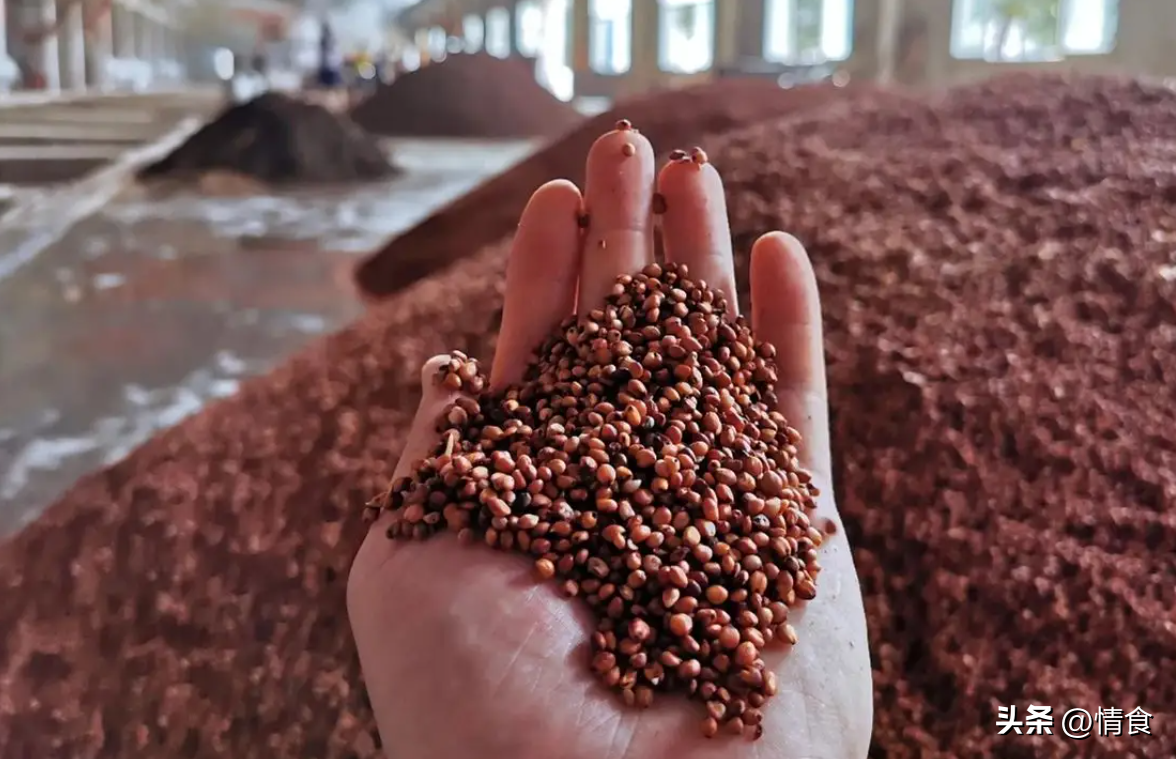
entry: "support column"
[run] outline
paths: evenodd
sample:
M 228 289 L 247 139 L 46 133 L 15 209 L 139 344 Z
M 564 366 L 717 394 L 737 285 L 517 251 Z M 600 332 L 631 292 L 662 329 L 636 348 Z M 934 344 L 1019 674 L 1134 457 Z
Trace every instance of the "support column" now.
M 86 59 L 86 81 L 88 86 L 104 90 L 108 85 L 108 65 L 112 56 L 113 40 L 113 20 L 114 6 L 111 6 L 88 20 L 85 43 Z
M 723 2 L 716 0 L 714 4 L 715 21 L 714 26 L 714 46 L 713 69 L 720 71 L 732 68 L 738 65 L 740 58 L 739 44 L 740 30 L 744 8 L 742 3 Z
M 0 0 L 0 66 L 2 66 L 4 61 L 8 54 L 7 33 L 7 11 L 6 0 Z
M 894 38 L 890 44 L 894 58 L 886 64 L 887 74 L 893 77 L 893 81 L 902 85 L 937 85 L 952 81 L 955 65 L 950 52 L 950 41 L 952 21 L 951 8 L 933 0 L 904 0 L 894 3 L 895 8 L 888 8 L 886 31 Z
M 113 40 L 113 56 L 119 59 L 128 60 L 135 58 L 135 28 L 133 12 L 118 4 L 114 4 L 111 8 L 111 13 Z
M 59 91 L 61 86 L 61 72 L 58 51 L 58 39 L 56 34 L 50 33 L 28 43 L 29 57 L 29 64 L 40 78 L 44 89 L 51 92 Z M 26 28 L 33 30 L 49 30 L 55 27 L 57 19 L 57 12 L 55 0 L 32 0 L 25 8 Z
M 15 64 L 9 59 L 7 39 L 7 10 L 5 0 L 0 0 L 0 93 L 6 92 L 17 83 L 10 79 L 10 74 L 15 77 Z
M 148 27 L 150 20 L 142 14 L 136 11 L 131 11 L 133 35 L 133 57 L 138 60 L 143 61 L 150 61 L 149 38 L 149 32 Z
M 166 24 L 157 22 L 155 28 L 155 40 L 154 53 L 157 60 L 170 60 L 172 56 L 171 34 L 173 30 Z
M 518 4 L 517 0 L 512 0 L 505 5 L 508 22 L 508 57 L 514 57 L 520 56 L 518 25 Z
M 652 0 L 647 2 L 633 1 L 631 20 L 632 25 L 631 40 L 648 41 L 644 44 L 636 44 L 632 46 L 632 58 L 630 71 L 623 77 L 622 94 L 633 94 L 647 91 L 657 86 L 662 78 L 660 63 L 661 42 L 660 37 L 660 4 Z
M 765 36 L 764 26 L 766 15 L 766 4 L 761 0 L 756 1 L 740 3 L 739 16 L 736 32 L 736 49 L 735 54 L 737 59 L 748 59 L 763 60 Z M 716 0 L 716 6 L 732 5 Z M 867 3 L 854 3 L 855 11 L 857 7 Z
M 852 71 L 859 78 L 868 78 L 872 72 L 874 80 L 888 85 L 895 81 L 901 53 L 900 46 L 903 42 L 900 37 L 902 31 L 904 4 L 902 0 L 882 0 L 876 7 L 872 34 L 862 28 L 866 22 L 859 23 L 855 16 L 854 37 L 854 47 L 851 56 Z
M 565 62 L 577 73 L 587 72 L 589 68 L 589 38 L 591 22 L 589 0 L 572 0 L 571 11 L 568 15 L 568 43 L 567 47 L 569 59 Z
M 82 3 L 78 0 L 66 0 L 66 3 L 57 10 L 62 16 L 62 22 L 57 35 L 58 39 L 61 82 L 62 88 L 68 90 L 84 90 L 86 86 L 85 33 Z
M 139 61 L 147 64 L 151 73 L 147 86 L 153 90 L 158 84 L 158 65 L 159 61 L 158 32 L 158 22 L 148 15 L 137 13 L 135 17 L 135 56 Z
M 154 88 L 155 68 L 156 60 L 154 56 L 152 33 L 153 21 L 146 15 L 135 11 L 133 15 L 134 43 L 134 58 L 141 63 L 146 63 L 150 67 L 151 75 L 150 80 L 145 84 L 149 88 Z

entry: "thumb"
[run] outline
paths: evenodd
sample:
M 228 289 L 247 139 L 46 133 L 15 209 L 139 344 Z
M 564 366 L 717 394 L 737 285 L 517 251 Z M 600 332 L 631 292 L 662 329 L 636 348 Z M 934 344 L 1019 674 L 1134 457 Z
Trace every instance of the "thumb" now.
M 468 413 L 460 408 L 468 403 L 471 410 L 476 404 L 471 394 L 479 392 L 486 386 L 486 380 L 475 360 L 457 351 L 435 356 L 425 362 L 421 370 L 422 396 L 404 447 L 386 491 L 369 502 L 365 515 L 372 523 L 369 533 L 352 563 L 348 584 L 349 602 L 351 594 L 359 591 L 371 574 L 376 573 L 384 566 L 394 551 L 393 542 L 386 539 L 386 533 L 393 520 L 392 512 L 383 510 L 392 491 L 402 479 L 410 476 L 423 460 L 434 454 L 439 443 L 439 426 L 448 421 L 446 417 L 452 414 Z M 467 402 L 458 405 L 463 398 Z
M 431 455 L 439 441 L 439 424 L 444 421 L 442 417 L 458 399 L 480 392 L 485 386 L 486 381 L 477 362 L 460 352 L 434 356 L 424 363 L 421 373 L 422 398 L 408 436 L 405 447 L 394 471 L 393 483 L 409 475 L 421 461 Z

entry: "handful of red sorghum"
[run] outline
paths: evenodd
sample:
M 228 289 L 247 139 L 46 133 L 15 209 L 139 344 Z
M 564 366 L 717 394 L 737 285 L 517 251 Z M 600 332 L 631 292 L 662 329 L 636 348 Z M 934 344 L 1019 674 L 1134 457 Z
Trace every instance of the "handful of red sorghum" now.
M 449 408 L 439 423 L 442 438 L 436 451 L 371 509 L 394 511 L 389 537 L 423 539 L 446 528 L 462 539 L 529 555 L 539 578 L 558 582 L 564 595 L 586 601 L 597 618 L 591 667 L 605 684 L 620 691 L 627 705 L 649 707 L 656 691 L 681 691 L 706 703 L 705 735 L 713 737 L 724 724 L 732 733 L 762 735 L 762 706 L 777 690 L 776 674 L 766 668 L 760 652 L 775 639 L 797 643 L 787 615 L 797 599 L 813 599 L 820 566 L 814 553 L 824 537 L 808 520 L 818 492 L 796 457 L 799 435 L 776 410 L 774 346 L 756 342 L 744 318 L 728 319 L 723 296 L 689 279 L 685 266 L 653 264 L 634 276 L 620 276 L 604 307 L 579 320 L 570 319 L 539 350 L 522 383 L 501 393 L 484 392 L 487 383 L 472 360 L 457 352 L 436 379 L 451 389 L 470 391 Z

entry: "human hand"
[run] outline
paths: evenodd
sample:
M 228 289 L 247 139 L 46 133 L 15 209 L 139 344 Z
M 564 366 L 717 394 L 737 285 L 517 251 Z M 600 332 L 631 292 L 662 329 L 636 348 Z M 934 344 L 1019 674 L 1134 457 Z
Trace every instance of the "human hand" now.
M 581 603 L 558 596 L 554 583 L 535 584 L 526 561 L 504 553 L 460 545 L 448 534 L 420 543 L 388 540 L 386 514 L 374 525 L 354 561 L 348 584 L 348 609 L 370 698 L 387 753 L 396 759 L 526 758 L 643 759 L 686 756 L 703 758 L 856 759 L 866 756 L 871 732 L 873 695 L 862 598 L 845 534 L 831 491 L 826 389 L 817 284 L 805 252 L 794 238 L 775 232 L 757 240 L 751 266 L 752 323 L 757 337 L 777 346 L 779 410 L 803 436 L 802 457 L 823 491 L 812 521 L 830 533 L 820 550 L 821 567 L 817 598 L 794 609 L 790 618 L 800 643 L 764 651 L 765 662 L 778 673 L 779 694 L 764 706 L 763 737 L 754 742 L 722 735 L 709 742 L 699 734 L 702 705 L 671 694 L 662 695 L 646 710 L 629 709 L 590 672 L 586 644 L 595 627 Z M 520 381 L 531 352 L 581 303 L 593 308 L 602 302 L 619 274 L 636 272 L 653 260 L 654 153 L 646 138 L 631 130 L 618 130 L 601 137 L 589 152 L 585 197 L 568 181 L 548 182 L 533 195 L 522 217 L 509 262 L 502 328 L 490 377 L 494 389 Z M 732 251 L 721 179 L 712 166 L 670 161 L 655 181 L 666 202 L 661 234 L 667 259 L 687 264 L 692 276 L 722 290 L 736 310 Z M 437 357 L 424 367 L 424 397 L 394 477 L 398 480 L 437 445 L 436 419 L 454 398 L 431 380 L 446 357 Z M 586 231 L 577 224 L 582 204 L 590 214 Z

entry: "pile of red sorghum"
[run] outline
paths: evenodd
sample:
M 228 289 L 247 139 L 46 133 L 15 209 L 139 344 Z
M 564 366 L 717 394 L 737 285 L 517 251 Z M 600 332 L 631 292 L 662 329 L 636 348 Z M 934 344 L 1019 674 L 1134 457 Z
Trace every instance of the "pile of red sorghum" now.
M 466 258 L 469 254 L 513 236 L 521 213 L 536 188 L 553 179 L 566 178 L 583 187 L 586 181 L 584 160 L 595 141 L 622 117 L 631 120 L 654 146 L 704 144 L 707 136 L 817 108 L 848 97 L 879 96 L 869 86 L 856 84 L 846 88 L 820 83 L 783 89 L 773 80 L 754 78 L 728 79 L 645 94 L 625 100 L 612 109 L 587 120 L 508 170 L 476 187 L 397 236 L 359 265 L 355 274 L 357 286 L 369 297 L 384 299 Z
M 388 536 L 421 539 L 447 528 L 463 540 L 530 555 L 539 579 L 558 581 L 565 596 L 583 598 L 597 618 L 591 667 L 605 684 L 620 691 L 627 705 L 649 707 L 656 691 L 680 691 L 706 702 L 705 734 L 712 737 L 723 724 L 731 733 L 761 735 L 762 705 L 777 691 L 776 675 L 764 665 L 760 652 L 773 640 L 797 641 L 788 619 L 790 605 L 814 597 L 821 534 L 808 520 L 817 491 L 796 458 L 799 435 L 776 410 L 774 347 L 754 340 L 745 319 L 729 320 L 723 296 L 689 279 L 685 267 L 653 264 L 635 276 L 620 276 L 606 304 L 578 323 L 571 318 L 541 348 L 522 385 L 457 400 L 440 420 L 441 441 L 434 455 L 418 465 L 413 476 L 395 483 L 382 507 L 395 510 Z M 474 361 L 456 352 L 436 379 L 450 389 L 477 392 L 485 385 Z

